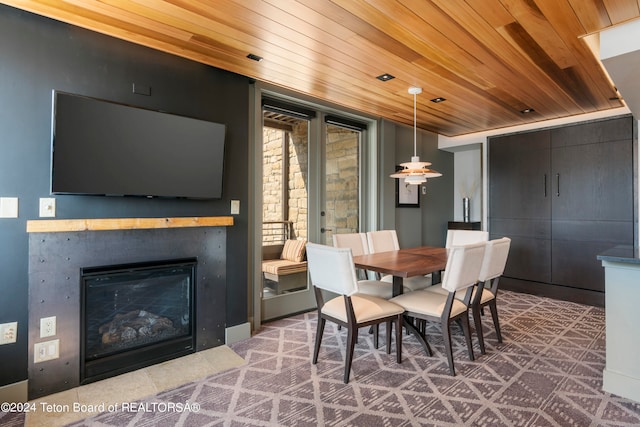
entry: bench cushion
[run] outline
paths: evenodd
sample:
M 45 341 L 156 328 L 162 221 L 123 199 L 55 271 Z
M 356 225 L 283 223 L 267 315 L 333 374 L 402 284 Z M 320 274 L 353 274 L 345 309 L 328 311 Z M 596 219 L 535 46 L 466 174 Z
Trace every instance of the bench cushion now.
M 287 275 L 307 271 L 307 261 L 296 262 L 288 260 L 281 259 L 279 260 L 267 260 L 262 262 L 262 271 L 268 273 L 279 276 L 283 275 Z

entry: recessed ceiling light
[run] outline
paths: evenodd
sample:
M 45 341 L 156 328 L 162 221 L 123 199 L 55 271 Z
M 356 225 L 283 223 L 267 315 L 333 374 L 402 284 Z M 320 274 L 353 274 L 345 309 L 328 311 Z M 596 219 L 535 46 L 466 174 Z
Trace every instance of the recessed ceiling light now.
M 527 108 L 520 111 L 523 115 L 524 114 L 530 113 L 536 111 L 532 108 Z
M 247 56 L 247 58 L 253 60 L 257 62 L 259 62 L 263 60 L 263 57 L 250 53 Z
M 384 73 L 384 74 L 377 76 L 376 78 L 384 82 L 391 80 L 395 78 L 396 77 L 388 73 Z
M 435 103 L 439 103 L 445 101 L 446 101 L 446 99 L 442 97 L 437 97 L 430 100 L 430 101 Z

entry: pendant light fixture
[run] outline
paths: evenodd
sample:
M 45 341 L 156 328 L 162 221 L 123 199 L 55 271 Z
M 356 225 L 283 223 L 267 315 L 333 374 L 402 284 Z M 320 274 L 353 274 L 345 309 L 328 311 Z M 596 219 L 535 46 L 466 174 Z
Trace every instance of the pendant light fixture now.
M 404 179 L 405 184 L 421 184 L 426 182 L 428 178 L 433 178 L 442 176 L 442 174 L 427 167 L 432 165 L 430 162 L 421 162 L 419 156 L 417 156 L 417 114 L 416 95 L 422 93 L 422 89 L 418 87 L 409 87 L 408 92 L 414 96 L 414 154 L 409 162 L 399 164 L 404 168 L 396 173 L 390 175 L 391 178 Z

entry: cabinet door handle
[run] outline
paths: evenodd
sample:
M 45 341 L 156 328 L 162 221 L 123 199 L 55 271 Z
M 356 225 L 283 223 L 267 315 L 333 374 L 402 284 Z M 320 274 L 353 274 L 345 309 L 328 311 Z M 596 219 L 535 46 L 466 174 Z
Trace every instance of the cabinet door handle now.
M 556 174 L 557 182 L 557 191 L 556 196 L 559 197 L 560 195 L 560 173 Z
M 547 196 L 547 174 L 544 174 L 543 179 L 543 190 L 544 198 L 548 197 Z

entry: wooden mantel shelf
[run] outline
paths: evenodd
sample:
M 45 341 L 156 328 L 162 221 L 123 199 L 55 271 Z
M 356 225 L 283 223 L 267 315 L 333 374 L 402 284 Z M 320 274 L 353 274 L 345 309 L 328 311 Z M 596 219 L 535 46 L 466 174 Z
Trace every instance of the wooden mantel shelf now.
M 185 217 L 163 218 L 125 218 L 91 219 L 71 219 L 49 220 L 33 220 L 27 221 L 27 233 L 50 232 L 102 231 L 111 230 L 144 229 L 195 227 L 232 226 L 234 221 L 232 216 L 216 216 L 214 217 Z

